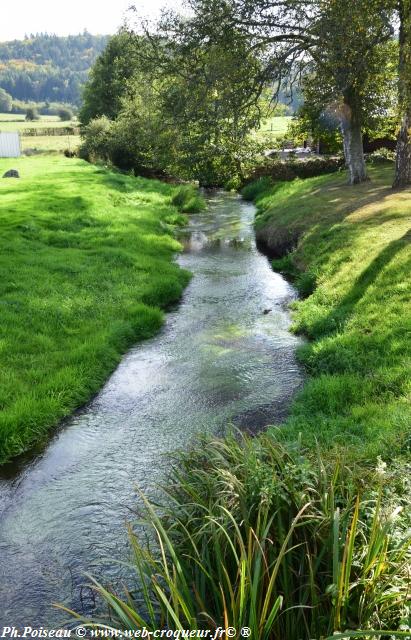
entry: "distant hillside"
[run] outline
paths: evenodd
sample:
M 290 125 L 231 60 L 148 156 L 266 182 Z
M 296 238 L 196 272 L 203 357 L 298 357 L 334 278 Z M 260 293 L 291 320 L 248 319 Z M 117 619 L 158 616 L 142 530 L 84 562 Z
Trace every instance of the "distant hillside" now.
M 0 43 L 0 86 L 16 100 L 42 102 L 46 101 L 63 102 L 78 105 L 81 99 L 81 88 L 87 78 L 88 72 L 97 57 L 106 46 L 109 36 L 94 36 L 84 31 L 84 34 L 65 37 L 59 37 L 54 35 L 42 34 L 33 35 L 24 39 Z

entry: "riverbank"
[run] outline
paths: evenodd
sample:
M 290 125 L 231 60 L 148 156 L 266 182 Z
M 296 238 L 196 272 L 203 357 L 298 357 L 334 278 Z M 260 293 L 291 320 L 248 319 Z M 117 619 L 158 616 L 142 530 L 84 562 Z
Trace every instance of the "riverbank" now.
M 118 363 L 122 355 L 132 344 L 157 332 L 163 321 L 163 309 L 179 299 L 190 275 L 174 262 L 174 255 L 182 248 L 173 236 L 173 228 L 186 220 L 172 203 L 173 196 L 181 210 L 195 194 L 191 192 L 181 197 L 181 189 L 155 181 L 118 174 L 75 159 L 42 156 L 0 161 L 0 176 L 11 166 L 20 172 L 21 179 L 0 179 L 0 303 L 1 307 L 0 436 L 0 462 L 4 462 L 46 438 L 51 428 L 90 398 L 101 386 Z
M 411 190 L 396 192 L 391 189 L 392 167 L 386 166 L 370 169 L 371 181 L 353 188 L 346 186 L 346 175 L 327 176 L 279 184 L 255 183 L 245 189 L 245 196 L 256 201 L 258 211 L 255 224 L 257 239 L 274 257 L 273 268 L 292 277 L 303 298 L 294 305 L 294 330 L 307 336 L 311 340 L 298 349 L 298 356 L 309 376 L 304 388 L 293 404 L 290 417 L 280 430 L 283 438 L 292 442 L 302 432 L 305 443 L 313 445 L 318 441 L 323 448 L 350 448 L 353 455 L 363 458 L 388 457 L 403 453 L 409 446 L 411 415 L 409 400 L 411 343 L 410 218 Z
M 402 322 L 407 318 L 396 316 L 401 301 L 406 303 L 406 223 L 408 195 L 388 191 L 389 172 L 385 169 L 373 172 L 373 184 L 355 188 L 345 186 L 345 176 L 330 176 L 259 190 L 259 232 L 272 222 L 272 239 L 291 233 L 296 249 L 274 265 L 293 276 L 305 298 L 295 304 L 295 327 L 301 327 L 306 307 L 323 286 L 322 298 L 317 298 L 314 310 L 324 307 L 322 319 L 332 314 L 331 300 L 346 322 L 328 326 L 328 334 L 304 331 L 313 339 L 298 351 L 310 374 L 285 423 L 253 438 L 238 433 L 221 438 L 205 437 L 177 456 L 154 506 L 145 501 L 145 519 L 130 531 L 136 577 L 125 594 L 106 589 L 107 581 L 93 586 L 108 606 L 111 628 L 184 629 L 220 628 L 246 629 L 249 636 L 261 640 L 363 637 L 378 636 L 406 637 L 409 627 L 409 477 L 409 465 L 405 459 L 389 460 L 404 449 L 407 430 L 406 399 L 396 392 L 395 382 L 407 385 L 405 350 Z M 95 613 L 90 617 L 79 615 L 81 622 L 103 629 L 108 619 Z M 316 373 L 308 365 L 317 353 L 329 367 Z M 374 289 L 378 284 L 387 316 L 379 324 L 381 302 Z M 377 433 L 378 420 L 385 413 L 385 430 Z M 397 417 L 404 419 L 402 432 L 395 433 Z M 386 247 L 396 248 L 386 260 Z M 313 311 L 306 316 L 317 326 Z M 362 330 L 361 320 L 367 322 L 368 331 Z M 375 329 L 374 343 L 370 337 L 370 328 Z M 146 540 L 157 540 L 147 549 Z M 256 387 L 265 387 L 261 377 Z M 277 218 L 278 202 L 283 206 Z M 362 334 L 368 342 L 361 345 Z
M 214 191 L 206 194 L 207 208 L 200 214 L 189 215 L 189 225 L 180 231 L 184 250 L 178 257 L 178 264 L 193 275 L 181 301 L 167 313 L 165 325 L 157 335 L 132 347 L 92 401 L 64 421 L 40 455 L 33 456 L 28 464 L 9 464 L 0 473 L 0 545 L 2 557 L 0 572 L 0 617 L 13 625 L 58 628 L 66 622 L 65 614 L 54 609 L 51 603 L 60 602 L 85 614 L 92 612 L 92 599 L 84 585 L 86 573 L 109 582 L 115 589 L 134 582 L 126 562 L 130 553 L 125 522 L 133 519 L 136 506 L 135 486 L 151 498 L 170 473 L 170 455 L 179 450 L 189 450 L 200 434 L 221 434 L 232 421 L 250 428 L 265 417 L 267 425 L 278 407 L 288 406 L 290 398 L 303 381 L 295 359 L 295 349 L 301 340 L 289 333 L 290 318 L 287 306 L 295 297 L 295 290 L 282 276 L 273 272 L 267 260 L 255 249 L 253 226 L 255 207 L 233 194 Z

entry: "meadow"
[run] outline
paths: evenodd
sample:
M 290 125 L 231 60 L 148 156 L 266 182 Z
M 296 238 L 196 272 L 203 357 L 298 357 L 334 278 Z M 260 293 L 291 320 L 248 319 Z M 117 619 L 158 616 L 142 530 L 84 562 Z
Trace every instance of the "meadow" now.
M 69 121 L 61 121 L 58 116 L 46 115 L 40 115 L 38 120 L 26 121 L 24 114 L 0 113 L 0 131 L 20 131 L 26 129 L 31 129 L 51 127 L 56 128 L 72 126 L 78 126 L 78 124 L 75 120 Z
M 21 136 L 21 145 L 22 151 L 28 154 L 33 153 L 60 153 L 66 150 L 73 151 L 79 147 L 81 142 L 81 137 L 78 135 L 61 135 L 55 136 L 49 135 L 47 136 Z
M 180 246 L 173 236 L 174 225 L 184 223 L 185 219 L 177 210 L 202 205 L 193 189 L 174 187 L 155 181 L 121 175 L 76 159 L 69 159 L 59 156 L 36 156 L 28 158 L 0 159 L 0 175 L 12 166 L 20 172 L 21 179 L 0 179 L 0 323 L 1 335 L 0 346 L 2 366 L 0 373 L 0 461 L 3 462 L 45 439 L 50 429 L 95 393 L 130 345 L 155 333 L 163 322 L 163 308 L 179 299 L 189 277 L 173 260 Z
M 286 183 L 270 184 L 264 180 L 245 188 L 245 195 L 257 202 L 258 211 L 255 223 L 257 238 L 277 258 L 273 263 L 274 269 L 283 271 L 294 279 L 303 299 L 294 305 L 294 331 L 304 334 L 310 339 L 297 354 L 309 377 L 303 390 L 293 404 L 290 417 L 280 432 L 288 440 L 297 438 L 300 432 L 313 445 L 318 441 L 323 447 L 351 448 L 354 456 L 374 458 L 378 455 L 394 455 L 407 450 L 410 440 L 411 409 L 409 401 L 410 383 L 411 282 L 410 277 L 410 190 L 394 192 L 391 188 L 393 171 L 390 165 L 370 169 L 371 180 L 353 188 L 347 187 L 345 174 L 320 177 Z
M 21 148 L 23 153 L 28 151 L 41 153 L 60 152 L 64 151 L 65 149 L 72 150 L 76 149 L 80 144 L 81 140 L 79 135 L 41 135 L 31 136 L 23 135 L 23 132 L 29 129 L 61 129 L 69 127 L 78 127 L 78 122 L 74 120 L 70 121 L 61 121 L 58 116 L 39 116 L 39 120 L 35 120 L 31 122 L 27 122 L 24 115 L 5 113 L 0 113 L 0 132 L 20 132 L 21 136 Z
M 260 142 L 268 142 L 266 143 L 274 142 L 277 138 L 281 138 L 286 133 L 288 126 L 292 119 L 292 116 L 274 116 L 261 121 L 261 127 L 255 133 L 255 138 Z

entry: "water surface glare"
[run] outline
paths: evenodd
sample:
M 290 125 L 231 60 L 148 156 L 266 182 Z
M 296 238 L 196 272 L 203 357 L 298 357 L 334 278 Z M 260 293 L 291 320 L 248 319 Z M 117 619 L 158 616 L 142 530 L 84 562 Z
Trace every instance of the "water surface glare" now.
M 0 479 L 0 621 L 2 625 L 58 627 L 67 616 L 50 605 L 55 601 L 84 611 L 91 606 L 90 592 L 81 588 L 85 571 L 117 581 L 124 573 L 124 568 L 113 561 L 127 559 L 126 521 L 136 503 L 135 486 L 150 494 L 167 469 L 167 453 L 187 446 L 198 432 L 221 432 L 228 423 L 242 424 L 250 428 L 258 428 L 281 418 L 301 378 L 294 356 L 298 339 L 289 332 L 288 302 L 295 297 L 294 289 L 278 274 L 273 273 L 267 260 L 256 250 L 252 227 L 254 207 L 242 201 L 236 195 L 217 192 L 208 196 L 208 211 L 192 216 L 189 229 L 183 233 L 184 252 L 179 258 L 180 264 L 195 274 L 180 305 L 168 315 L 161 334 L 131 349 L 95 399 L 61 428 L 43 452 L 24 464 L 7 468 Z

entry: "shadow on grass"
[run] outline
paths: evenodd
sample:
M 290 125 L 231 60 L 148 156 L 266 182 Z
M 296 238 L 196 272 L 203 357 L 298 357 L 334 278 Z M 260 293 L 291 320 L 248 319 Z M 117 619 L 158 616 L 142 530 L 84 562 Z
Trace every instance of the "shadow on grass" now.
M 351 288 L 336 307 L 325 317 L 312 326 L 310 332 L 317 336 L 321 335 L 330 334 L 341 330 L 354 311 L 356 306 L 364 296 L 371 285 L 375 282 L 382 272 L 391 263 L 398 253 L 410 244 L 411 240 L 411 229 L 408 229 L 401 237 L 391 242 L 378 254 L 361 274 L 357 278 Z M 371 224 L 368 222 L 363 224 Z

